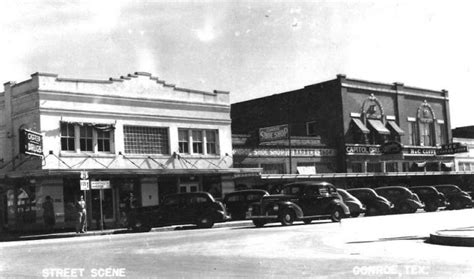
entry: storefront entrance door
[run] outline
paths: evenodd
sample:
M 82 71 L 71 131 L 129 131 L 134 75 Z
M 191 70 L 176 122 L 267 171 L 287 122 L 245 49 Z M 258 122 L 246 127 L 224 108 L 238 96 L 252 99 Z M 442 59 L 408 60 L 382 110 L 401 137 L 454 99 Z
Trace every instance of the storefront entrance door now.
M 100 199 L 100 191 L 103 191 L 102 200 L 102 211 L 104 218 L 105 223 L 114 221 L 113 197 L 112 189 L 105 189 L 101 190 L 91 190 L 92 206 L 91 211 L 92 223 L 88 226 L 92 229 L 101 229 L 100 222 L 101 218 Z M 107 227 L 104 223 L 104 229 Z

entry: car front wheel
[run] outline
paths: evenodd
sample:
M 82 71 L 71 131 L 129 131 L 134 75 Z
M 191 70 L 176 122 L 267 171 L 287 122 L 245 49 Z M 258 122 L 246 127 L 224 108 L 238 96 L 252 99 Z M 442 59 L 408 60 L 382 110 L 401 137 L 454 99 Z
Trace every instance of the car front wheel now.
M 343 212 L 341 208 L 337 207 L 335 208 L 334 208 L 331 214 L 331 220 L 334 222 L 340 222 L 342 218 L 343 214 L 342 212 Z
M 294 221 L 295 217 L 294 212 L 290 209 L 285 209 L 280 216 L 280 220 L 282 225 L 285 226 L 292 225 L 292 224 Z

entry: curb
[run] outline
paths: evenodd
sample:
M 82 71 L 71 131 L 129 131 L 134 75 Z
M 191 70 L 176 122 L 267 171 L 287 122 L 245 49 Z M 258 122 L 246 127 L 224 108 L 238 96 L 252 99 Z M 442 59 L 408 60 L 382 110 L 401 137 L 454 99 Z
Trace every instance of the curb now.
M 435 244 L 445 245 L 452 246 L 457 246 L 474 247 L 474 230 L 471 228 L 470 230 L 468 229 L 441 230 L 434 233 L 430 234 L 429 242 Z
M 114 229 L 103 231 L 88 231 L 82 234 L 78 234 L 74 232 L 58 233 L 45 234 L 37 235 L 6 235 L 0 236 L 0 242 L 18 241 L 37 240 L 47 239 L 66 238 L 76 237 L 93 236 L 103 235 L 122 234 L 127 234 L 138 233 L 127 230 L 129 229 L 119 228 L 121 229 Z M 212 228 L 238 227 L 252 224 L 252 222 L 247 220 L 243 220 L 241 221 L 233 221 L 220 223 L 216 223 Z M 158 232 L 180 230 L 184 230 L 188 228 L 195 228 L 195 226 L 190 224 L 191 225 L 178 225 L 174 226 L 158 227 L 152 228 L 150 232 Z

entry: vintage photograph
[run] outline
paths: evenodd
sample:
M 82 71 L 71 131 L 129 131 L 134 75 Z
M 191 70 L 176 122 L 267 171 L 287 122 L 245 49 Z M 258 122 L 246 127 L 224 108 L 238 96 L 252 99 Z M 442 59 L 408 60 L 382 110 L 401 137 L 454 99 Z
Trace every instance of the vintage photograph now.
M 0 278 L 474 278 L 474 114 L 470 84 L 474 68 L 473 7 L 471 1 L 385 0 L 292 1 L 184 0 L 4 0 L 0 6 Z

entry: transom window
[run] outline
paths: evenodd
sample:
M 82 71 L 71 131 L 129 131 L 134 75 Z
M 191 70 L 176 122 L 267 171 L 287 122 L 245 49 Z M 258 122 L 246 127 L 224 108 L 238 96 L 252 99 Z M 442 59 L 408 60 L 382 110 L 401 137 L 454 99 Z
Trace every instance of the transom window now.
M 193 154 L 214 155 L 218 154 L 218 130 L 208 130 L 186 129 L 178 129 L 179 147 L 179 152 L 185 154 Z
M 124 145 L 125 153 L 130 154 L 169 154 L 169 143 L 168 128 L 151 127 L 139 126 L 124 126 Z

